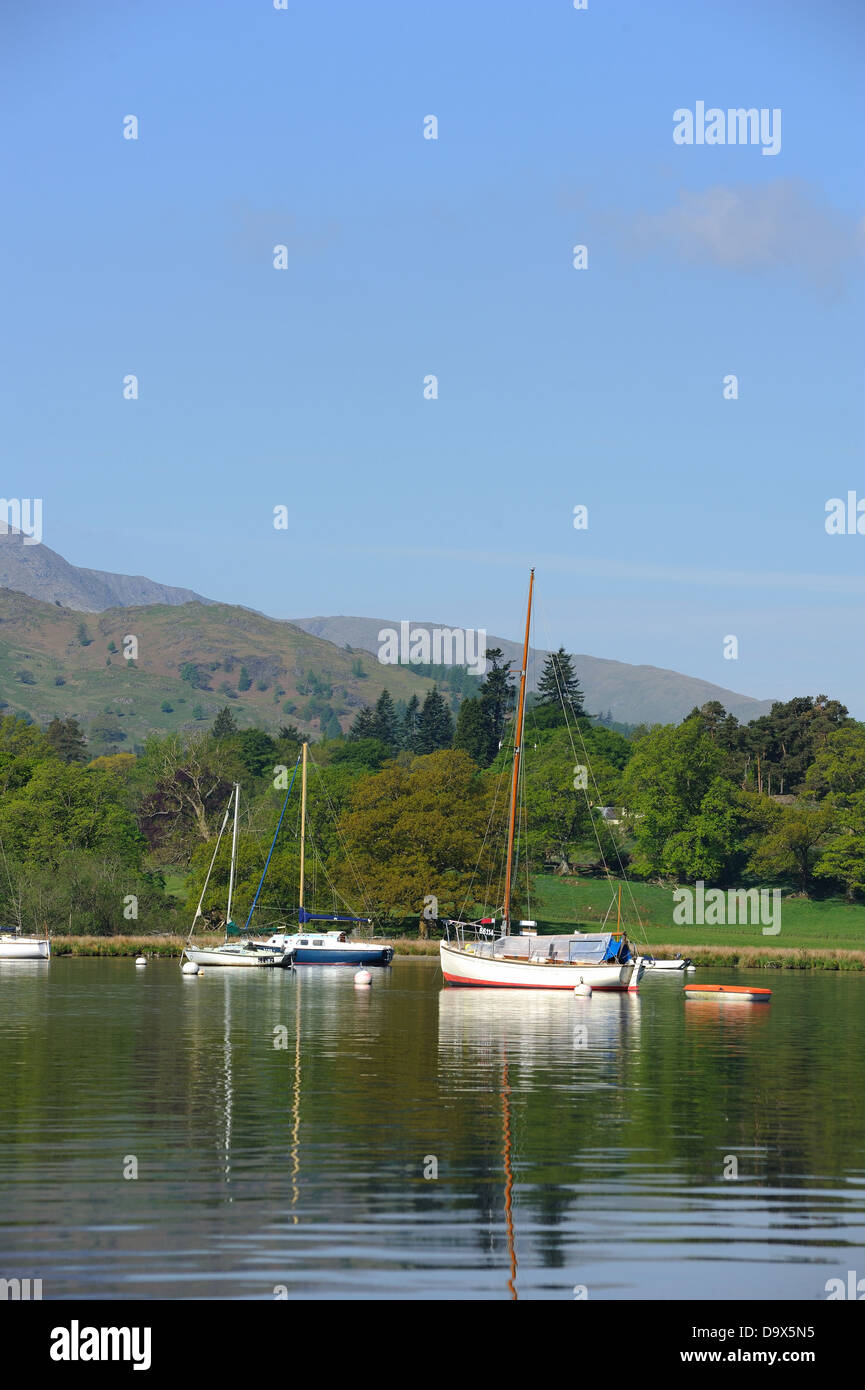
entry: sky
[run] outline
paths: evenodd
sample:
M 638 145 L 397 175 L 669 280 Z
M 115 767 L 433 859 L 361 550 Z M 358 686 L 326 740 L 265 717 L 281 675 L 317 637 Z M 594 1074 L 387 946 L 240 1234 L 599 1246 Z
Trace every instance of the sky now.
M 76 565 L 153 578 L 284 618 L 345 614 L 467 625 L 511 638 L 521 635 L 529 567 L 536 566 L 536 644 L 682 671 L 761 699 L 827 692 L 864 719 L 865 505 L 861 534 L 826 534 L 829 499 L 863 499 L 863 172 L 865 7 L 856 0 L 697 2 L 506 0 L 338 0 L 140 0 L 48 6 L 5 0 L 0 13 L 4 285 L 0 403 L 3 497 L 43 498 L 43 541 Z M 676 143 L 675 111 L 772 111 L 780 144 Z M 275 507 L 288 507 L 288 527 L 274 527 Z M 574 268 L 574 246 L 586 246 L 586 268 Z M 128 376 L 137 377 L 138 399 L 123 396 Z

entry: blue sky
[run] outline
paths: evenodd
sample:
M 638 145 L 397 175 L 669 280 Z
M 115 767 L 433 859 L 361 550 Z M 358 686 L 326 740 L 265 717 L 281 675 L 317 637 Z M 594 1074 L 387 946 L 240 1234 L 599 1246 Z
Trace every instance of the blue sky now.
M 864 8 L 856 3 L 600 3 L 409 3 L 242 0 L 81 4 L 48 8 L 9 2 L 2 15 L 5 216 L 0 227 L 6 282 L 1 380 L 3 495 L 44 498 L 44 541 L 75 564 L 147 576 L 284 617 L 345 613 L 457 623 L 518 636 L 530 563 L 537 565 L 537 644 L 677 669 L 762 698 L 829 692 L 863 718 L 865 535 L 827 536 L 826 500 L 865 490 L 862 439 Z M 676 146 L 673 111 L 715 106 L 781 109 L 782 150 L 765 157 L 758 146 Z M 588 270 L 573 269 L 571 247 L 588 245 Z M 122 399 L 126 374 L 139 376 L 139 400 Z M 290 507 L 288 532 L 272 527 L 277 504 Z M 274 245 L 289 247 L 288 270 L 273 269 Z M 573 529 L 574 505 L 589 507 L 588 530 Z M 139 140 L 123 140 L 123 117 L 139 119 Z M 723 399 L 724 376 L 738 376 L 739 399 Z M 723 659 L 723 638 L 738 636 L 738 660 Z M 422 138 L 426 115 L 438 117 L 438 141 Z M 423 379 L 438 376 L 439 399 L 424 400 Z

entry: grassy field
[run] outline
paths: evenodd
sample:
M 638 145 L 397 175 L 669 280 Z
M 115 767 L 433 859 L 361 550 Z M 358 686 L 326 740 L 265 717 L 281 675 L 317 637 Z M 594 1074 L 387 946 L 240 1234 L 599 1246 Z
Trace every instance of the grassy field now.
M 780 933 L 764 937 L 760 925 L 686 926 L 674 924 L 672 891 L 648 884 L 624 884 L 622 890 L 622 917 L 628 934 L 639 946 L 646 942 L 655 954 L 673 954 L 687 946 L 686 954 L 694 955 L 695 949 L 711 953 L 721 947 L 751 952 L 768 950 L 773 957 L 781 951 L 865 952 L 865 905 L 849 905 L 836 898 L 820 902 L 796 897 L 784 897 L 781 906 Z M 543 926 L 563 925 L 599 930 L 612 900 L 611 888 L 604 882 L 592 879 L 569 880 L 540 874 L 534 880 L 530 914 Z M 614 901 L 607 925 L 616 924 L 616 907 Z

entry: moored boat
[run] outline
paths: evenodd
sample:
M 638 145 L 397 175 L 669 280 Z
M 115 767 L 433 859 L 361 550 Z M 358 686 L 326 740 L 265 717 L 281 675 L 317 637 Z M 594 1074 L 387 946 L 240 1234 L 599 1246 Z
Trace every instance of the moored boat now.
M 691 959 L 678 957 L 667 959 L 658 959 L 648 956 L 645 960 L 646 971 L 659 972 L 675 972 L 684 973 L 689 967 L 693 969 Z
M 50 942 L 48 938 L 22 934 L 14 928 L 0 927 L 0 960 L 50 960 Z
M 241 940 L 231 941 L 231 935 L 241 935 L 231 918 L 236 872 L 240 784 L 235 784 L 231 797 L 227 806 L 184 952 L 186 958 L 199 966 L 238 967 L 291 967 L 295 952 L 289 947 L 279 947 L 253 939 L 248 934 L 249 924 L 255 910 L 282 823 L 291 790 L 290 785 L 287 793 Z M 224 832 L 233 806 L 234 811 L 231 856 L 224 941 L 215 946 L 192 946 L 191 941 L 196 923 L 201 916 L 205 895 Z
M 304 742 L 301 749 L 302 767 L 300 834 L 299 902 L 298 912 L 300 929 L 297 933 L 276 932 L 268 940 L 267 945 L 292 952 L 294 964 L 351 965 L 356 967 L 389 965 L 394 955 L 393 947 L 382 941 L 352 941 L 348 937 L 344 926 L 370 924 L 370 919 L 308 911 L 304 905 L 307 821 L 307 772 L 308 744 Z M 320 922 L 343 924 L 330 929 L 307 924 Z
M 440 962 L 445 983 L 455 986 L 481 986 L 501 988 L 573 990 L 584 984 L 601 991 L 636 991 L 645 967 L 644 957 L 633 955 L 626 934 L 621 930 L 590 934 L 575 932 L 570 935 L 542 936 L 511 929 L 515 828 L 520 795 L 521 758 L 526 706 L 526 682 L 530 639 L 534 569 L 530 573 L 527 613 L 516 717 L 508 828 L 502 927 L 497 939 L 494 930 L 482 922 L 445 922 L 445 939 L 440 942 Z
M 770 989 L 745 986 L 707 984 L 684 985 L 685 998 L 691 1000 L 708 1000 L 726 1002 L 766 1003 L 770 1001 L 772 992 Z

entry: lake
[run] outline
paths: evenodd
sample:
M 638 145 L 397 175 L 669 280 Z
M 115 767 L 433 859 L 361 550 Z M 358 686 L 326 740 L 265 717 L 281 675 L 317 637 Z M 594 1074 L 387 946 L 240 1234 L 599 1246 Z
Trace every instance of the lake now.
M 221 970 L 183 978 L 178 962 L 66 958 L 48 964 L 0 962 L 0 1277 L 42 1278 L 44 1298 L 189 1299 L 357 1298 L 824 1299 L 827 1279 L 865 1271 L 865 976 L 854 973 L 706 970 L 688 978 L 772 987 L 768 1007 L 684 1002 L 681 976 L 645 978 L 638 996 L 443 989 L 436 960 L 409 957 L 375 973 L 369 991 L 354 989 L 352 969 Z

